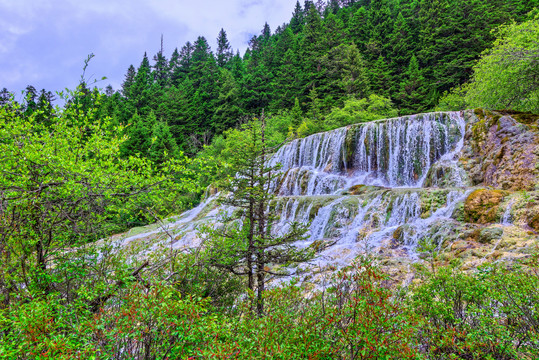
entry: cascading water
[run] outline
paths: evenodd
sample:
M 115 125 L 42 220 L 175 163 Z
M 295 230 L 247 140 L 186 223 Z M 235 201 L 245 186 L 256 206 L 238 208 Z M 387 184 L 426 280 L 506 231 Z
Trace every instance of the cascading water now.
M 515 203 L 515 199 L 510 199 L 512 200 L 508 203 L 506 208 L 502 216 L 501 223 L 501 224 L 506 225 L 511 225 L 512 223 L 512 210 L 513 206 Z
M 441 222 L 450 223 L 455 206 L 464 199 L 468 192 L 464 190 L 465 177 L 458 164 L 458 156 L 463 146 L 466 119 L 458 112 L 424 114 L 359 124 L 294 140 L 280 148 L 269 161 L 270 165 L 282 164 L 279 175 L 272 185 L 276 198 L 269 208 L 279 216 L 271 231 L 276 235 L 285 234 L 293 221 L 309 226 L 307 239 L 295 245 L 306 247 L 317 241 L 333 244 L 321 252 L 314 262 L 321 266 L 328 265 L 336 266 L 347 265 L 361 252 L 372 251 L 385 246 L 399 247 L 413 259 L 417 244 L 430 233 L 432 226 Z M 219 212 L 224 209 L 215 206 L 211 196 L 205 203 L 170 224 L 175 248 L 188 247 L 197 244 L 196 227 L 203 223 L 220 223 Z M 431 198 L 438 199 L 435 206 Z
M 444 163 L 447 168 L 455 168 L 451 171 L 452 181 L 456 187 L 463 184 L 462 175 L 454 158 L 462 148 L 465 126 L 465 119 L 459 113 L 431 113 L 373 122 L 351 126 L 295 140 L 281 148 L 271 160 L 271 165 L 282 164 L 281 177 L 276 183 L 274 191 L 279 195 L 286 196 L 334 194 L 353 185 L 362 184 L 392 187 L 422 187 L 430 168 L 439 161 Z

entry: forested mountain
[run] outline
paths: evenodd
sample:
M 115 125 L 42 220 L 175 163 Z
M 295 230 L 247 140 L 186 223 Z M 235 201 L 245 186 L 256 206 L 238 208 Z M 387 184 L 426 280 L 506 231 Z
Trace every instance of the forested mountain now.
M 161 50 L 150 58 L 146 53 L 139 64 L 128 69 L 121 91 L 112 95 L 107 112 L 117 118 L 120 123 L 130 123 L 133 119 L 151 117 L 144 122 L 150 131 L 154 126 L 151 122 L 155 119 L 168 125 L 179 148 L 193 154 L 215 135 L 237 124 L 241 117 L 250 114 L 258 114 L 263 110 L 273 113 L 292 109 L 297 98 L 302 114 L 315 110 L 325 114 L 335 107 L 340 107 L 348 97 L 363 98 L 373 94 L 390 98 L 401 114 L 410 114 L 432 109 L 443 92 L 468 81 L 473 64 L 494 39 L 493 29 L 505 22 L 523 20 L 537 2 L 533 0 L 359 0 L 332 1 L 325 5 L 323 1 L 297 3 L 289 23 L 279 26 L 272 32 L 268 24 L 264 24 L 259 35 L 252 37 L 244 55 L 234 54 L 224 29 L 218 34 L 217 47 L 213 52 L 206 39 L 201 37 L 174 50 L 169 56 Z

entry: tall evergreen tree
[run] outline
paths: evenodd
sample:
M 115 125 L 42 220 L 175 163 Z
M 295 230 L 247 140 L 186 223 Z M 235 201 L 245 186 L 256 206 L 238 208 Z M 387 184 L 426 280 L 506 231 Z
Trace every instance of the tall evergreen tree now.
M 407 70 L 405 73 L 405 77 L 400 86 L 400 91 L 397 96 L 397 100 L 401 110 L 401 113 L 406 114 L 421 112 L 425 109 L 427 91 L 425 87 L 425 80 L 419 68 L 419 64 L 416 56 L 412 56 Z
M 262 40 L 268 42 L 271 36 L 271 30 L 269 24 L 266 22 L 264 25 L 262 32 Z
M 36 117 L 36 120 L 48 126 L 52 125 L 54 115 L 53 101 L 56 99 L 52 92 L 42 89 L 37 100 L 36 108 L 40 110 Z
M 367 20 L 368 16 L 367 11 L 365 7 L 361 7 L 356 11 L 354 12 L 350 21 L 350 24 L 348 28 L 349 36 L 356 45 L 361 52 L 365 52 L 368 41 L 370 29 L 369 29 Z
M 137 109 L 139 113 L 145 115 L 149 112 L 149 108 L 151 99 L 151 95 L 150 90 L 153 82 L 152 80 L 151 67 L 146 53 L 144 53 L 143 59 L 138 69 L 132 86 L 131 87 L 131 95 L 132 97 L 131 102 L 135 109 Z
M 161 44 L 159 52 L 153 57 L 154 62 L 152 75 L 153 81 L 157 83 L 160 87 L 164 87 L 168 85 L 169 79 L 169 64 L 164 54 L 163 37 L 161 35 Z
M 172 70 L 172 77 L 176 86 L 180 83 L 186 78 L 190 75 L 192 67 L 192 57 L 194 49 L 194 46 L 188 41 L 182 48 L 179 53 L 177 63 Z
M 388 58 L 391 62 L 390 66 L 394 74 L 402 74 L 406 69 L 409 62 L 409 58 L 413 41 L 411 31 L 404 17 L 400 11 L 395 22 L 393 31 L 390 38 L 390 42 Z
M 219 82 L 219 93 L 216 103 L 216 107 L 212 122 L 214 133 L 219 134 L 235 125 L 244 113 L 241 107 L 241 88 L 237 81 L 228 69 L 220 69 Z
M 294 34 L 297 34 L 301 32 L 303 28 L 304 20 L 304 13 L 302 8 L 298 0 L 296 3 L 290 24 L 290 26 Z
M 122 84 L 122 92 L 123 96 L 129 99 L 131 96 L 132 87 L 135 81 L 136 71 L 134 66 L 130 65 L 125 76 L 124 82 Z
M 177 86 L 178 83 L 180 79 L 180 56 L 179 52 L 177 48 L 175 48 L 173 52 L 169 61 L 168 67 L 169 73 L 168 75 L 170 80 L 171 85 L 176 86 Z
M 392 28 L 391 5 L 390 0 L 373 0 L 368 13 L 368 25 L 370 33 L 367 45 L 367 51 L 366 55 L 369 60 L 373 61 L 381 55 L 387 58 L 387 51 Z
M 315 3 L 311 0 L 305 0 L 303 5 L 304 13 L 307 14 L 310 10 L 311 7 L 315 7 L 314 4 Z M 316 11 L 316 8 L 315 9 Z
M 300 47 L 303 65 L 302 80 L 303 94 L 306 96 L 312 88 L 317 87 L 320 80 L 323 75 L 320 62 L 323 54 L 327 51 L 324 46 L 323 40 L 320 35 L 323 30 L 322 20 L 319 14 L 313 6 L 309 8 L 306 18 L 302 41 Z
M 385 97 L 389 97 L 390 93 L 393 83 L 393 79 L 391 75 L 391 71 L 388 64 L 383 56 L 379 56 L 377 60 L 370 66 L 368 75 L 369 79 L 370 87 L 373 93 Z
M 217 54 L 216 52 L 217 62 L 218 66 L 223 67 L 232 59 L 233 53 L 232 49 L 228 40 L 226 32 L 222 29 L 221 29 L 218 36 L 217 41 Z
M 24 107 L 25 113 L 26 115 L 30 115 L 32 113 L 37 110 L 37 100 L 38 96 L 37 91 L 34 86 L 30 85 L 28 85 L 25 90 L 24 95 Z
M 12 94 L 4 87 L 0 92 L 0 106 L 4 106 L 10 104 L 11 102 Z
M 311 249 L 301 250 L 291 245 L 304 237 L 307 229 L 294 222 L 288 232 L 273 236 L 271 230 L 278 220 L 269 212 L 269 204 L 274 196 L 269 187 L 275 178 L 276 166 L 268 166 L 266 160 L 270 154 L 265 139 L 265 124 L 263 119 L 248 123 L 240 134 L 230 160 L 239 175 L 235 177 L 223 189 L 231 195 L 221 198 L 221 203 L 232 206 L 238 209 L 232 216 L 223 220 L 232 226 L 225 226 L 220 229 L 205 228 L 208 239 L 202 256 L 211 265 L 239 276 L 247 277 L 247 289 L 256 293 L 252 308 L 260 316 L 264 315 L 264 294 L 268 274 L 279 275 L 287 275 L 286 271 L 276 269 L 272 271 L 272 266 L 305 261 L 313 256 Z
M 146 122 L 153 125 L 151 128 L 151 139 L 147 153 L 150 160 L 156 164 L 161 164 L 170 158 L 174 158 L 178 157 L 179 153 L 178 147 L 174 138 L 173 137 L 169 127 L 166 122 L 157 120 L 154 112 L 150 112 L 147 118 Z
M 120 155 L 123 157 L 129 157 L 130 155 L 139 154 L 146 157 L 151 141 L 151 130 L 153 126 L 153 123 L 149 123 L 136 112 L 135 112 L 128 125 L 126 132 L 128 137 L 126 141 L 122 143 L 120 150 Z

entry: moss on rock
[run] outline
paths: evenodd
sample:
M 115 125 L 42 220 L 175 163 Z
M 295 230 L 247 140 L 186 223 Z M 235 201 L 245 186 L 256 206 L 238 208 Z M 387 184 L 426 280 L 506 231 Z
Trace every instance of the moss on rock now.
M 495 228 L 486 228 L 482 229 L 479 233 L 478 241 L 481 243 L 486 244 L 490 244 L 497 240 L 501 239 L 503 235 L 503 229 L 502 229 L 498 227 L 493 227 Z
M 507 194 L 507 192 L 500 190 L 496 190 L 478 189 L 471 193 L 465 201 L 464 206 L 464 210 L 465 220 L 470 222 L 482 224 L 496 222 L 498 219 L 498 215 L 499 205 Z
M 529 220 L 528 225 L 532 228 L 537 231 L 539 231 L 539 213 L 538 213 Z

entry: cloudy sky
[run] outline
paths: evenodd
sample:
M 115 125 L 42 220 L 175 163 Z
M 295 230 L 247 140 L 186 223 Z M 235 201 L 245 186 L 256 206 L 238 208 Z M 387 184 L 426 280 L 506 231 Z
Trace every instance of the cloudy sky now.
M 139 65 L 145 50 L 151 58 L 159 50 L 161 33 L 164 37 L 164 49 L 168 58 L 176 46 L 180 48 L 188 41 L 192 42 L 200 35 L 205 36 L 214 50 L 219 29 L 224 28 L 234 49 L 240 49 L 242 54 L 250 37 L 260 32 L 266 21 L 273 29 L 290 19 L 296 0 L 50 0 L 0 0 L 0 87 L 19 93 L 29 84 L 37 88 L 55 91 L 75 87 L 81 74 L 84 60 L 90 53 L 95 54 L 87 70 L 87 75 L 99 78 L 106 76 L 107 80 L 98 84 L 101 88 L 109 84 L 118 89 L 130 64 Z

